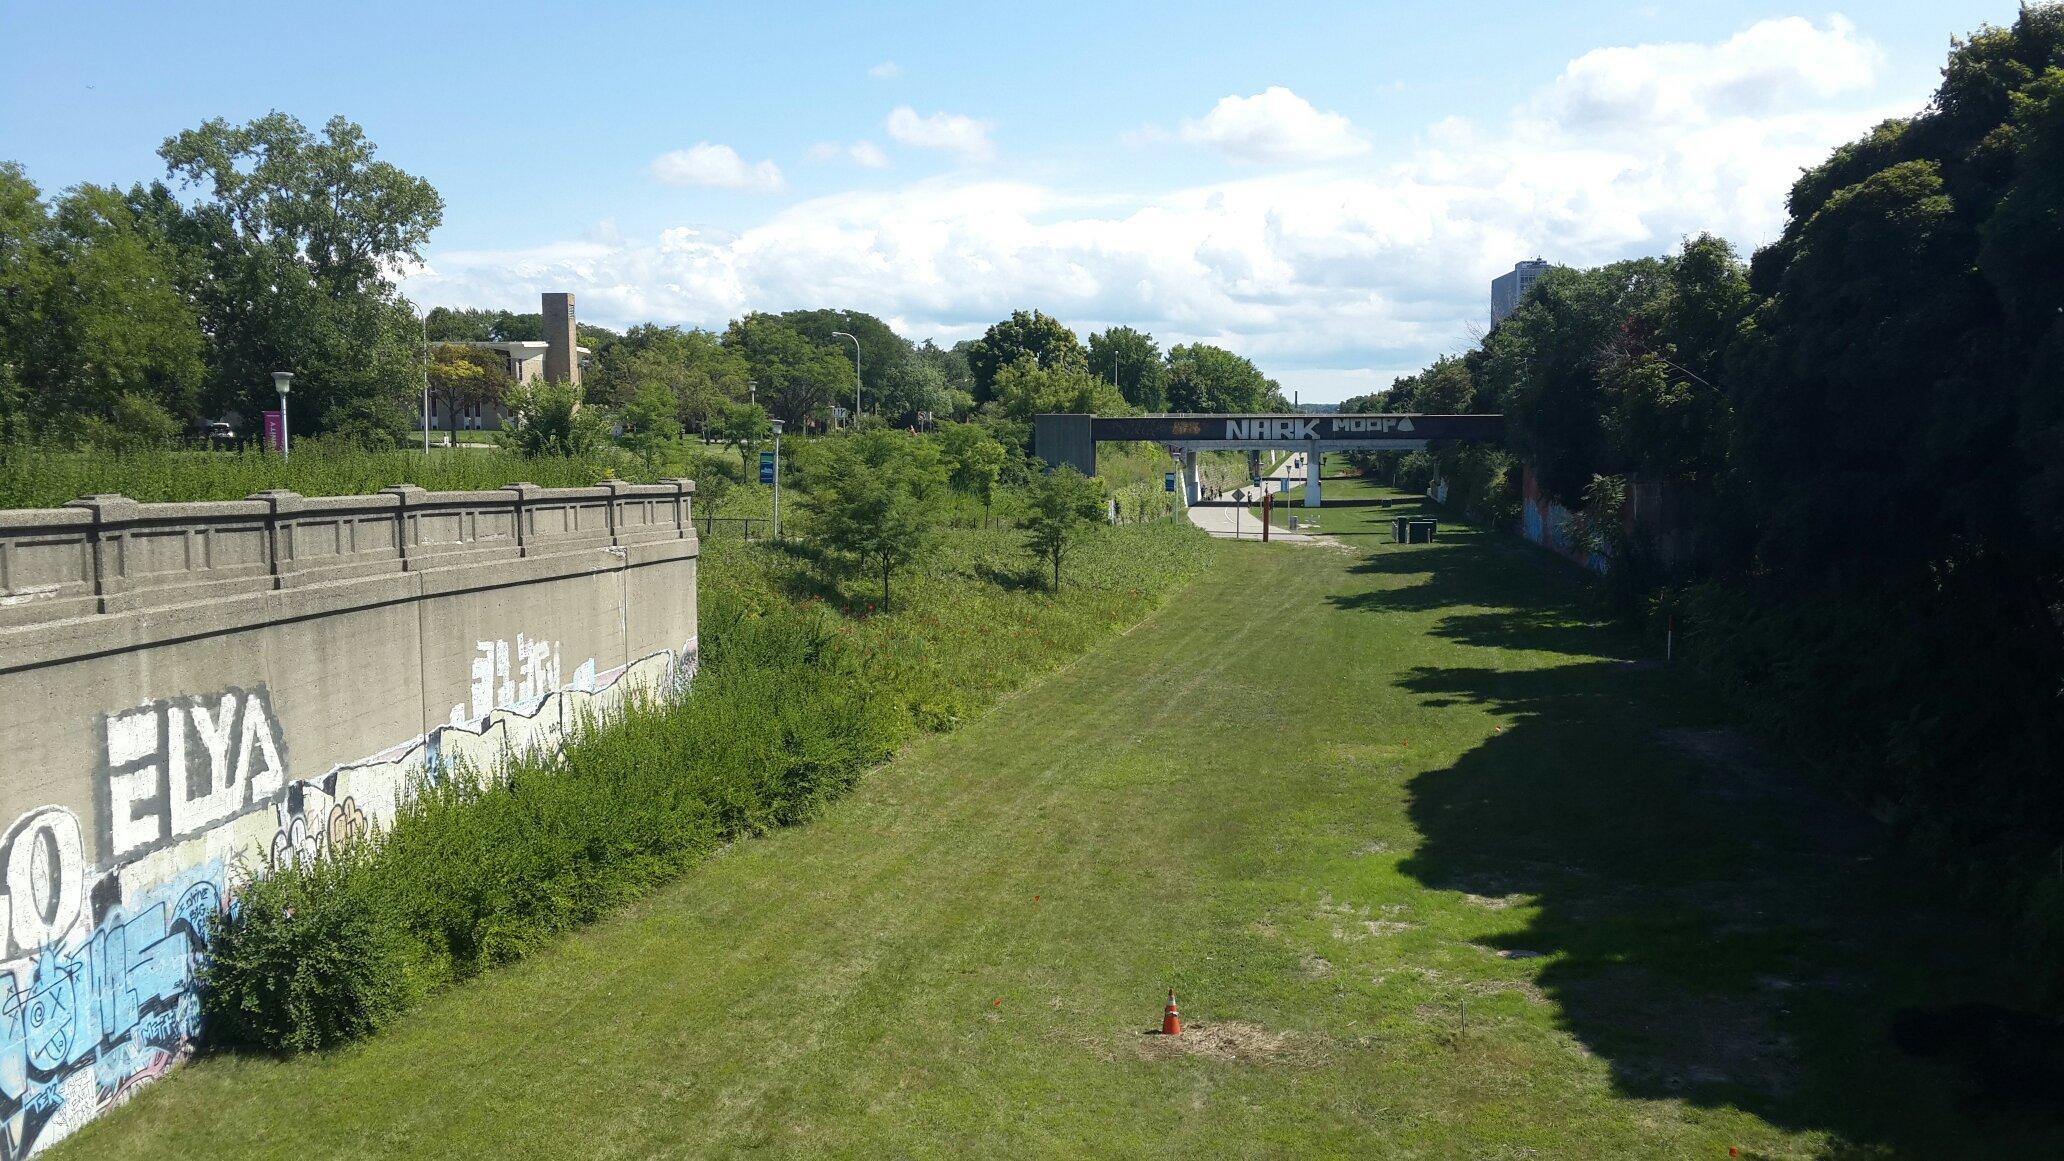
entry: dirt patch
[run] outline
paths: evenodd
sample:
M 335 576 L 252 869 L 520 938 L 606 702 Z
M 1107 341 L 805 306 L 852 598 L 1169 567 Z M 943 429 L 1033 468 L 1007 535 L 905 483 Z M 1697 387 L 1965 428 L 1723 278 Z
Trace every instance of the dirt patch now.
M 1333 971 L 1333 966 L 1331 962 L 1323 957 L 1310 953 L 1306 953 L 1300 959 L 1300 969 L 1307 978 L 1320 979 L 1331 975 Z
M 1464 892 L 1463 901 L 1469 905 L 1488 910 L 1503 910 L 1513 906 L 1527 903 L 1531 897 L 1518 893 L 1496 896 L 1481 895 Z
M 1319 1056 L 1315 1045 L 1305 1038 L 1242 1021 L 1188 1024 L 1179 1036 L 1164 1036 L 1156 1029 L 1138 1037 L 1140 1054 L 1150 1060 L 1170 1060 L 1185 1057 L 1198 1057 L 1232 1063 L 1255 1064 L 1306 1064 L 1316 1062 Z

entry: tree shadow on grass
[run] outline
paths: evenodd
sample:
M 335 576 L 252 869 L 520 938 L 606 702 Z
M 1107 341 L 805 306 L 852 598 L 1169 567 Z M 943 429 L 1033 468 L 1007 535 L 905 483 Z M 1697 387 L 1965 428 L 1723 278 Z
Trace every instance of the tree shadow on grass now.
M 1609 1065 L 1616 1088 L 1628 1097 L 1743 1109 L 1782 1128 L 1831 1134 L 1835 1156 L 2057 1156 L 2064 1141 L 2058 1122 L 2030 1108 L 1975 1110 L 1950 1072 L 1900 1054 L 1887 1032 L 1898 1008 L 1987 995 L 1991 982 L 1984 943 L 1961 921 L 1917 908 L 1896 877 L 1898 862 L 1875 847 L 1871 829 L 1849 809 L 1764 763 L 1739 736 L 1713 726 L 1683 675 L 1595 660 L 1528 671 L 1471 668 L 1415 669 L 1399 683 L 1434 704 L 1473 703 L 1505 715 L 1510 724 L 1447 768 L 1418 774 L 1408 785 L 1410 815 L 1425 841 L 1400 868 L 1430 888 L 1495 897 L 1524 895 L 1537 910 L 1525 925 L 1487 943 L 1549 956 L 1536 980 L 1566 1032 Z
M 1433 543 L 1387 546 L 1370 554 L 1349 571 L 1357 577 L 1387 578 L 1377 586 L 1328 598 L 1336 608 L 1373 613 L 1424 613 L 1452 610 L 1432 627 L 1433 635 L 1474 646 L 1560 653 L 1575 656 L 1632 660 L 1636 643 L 1629 634 L 1612 628 L 1602 606 L 1572 565 L 1534 546 L 1500 535 L 1460 526 Z

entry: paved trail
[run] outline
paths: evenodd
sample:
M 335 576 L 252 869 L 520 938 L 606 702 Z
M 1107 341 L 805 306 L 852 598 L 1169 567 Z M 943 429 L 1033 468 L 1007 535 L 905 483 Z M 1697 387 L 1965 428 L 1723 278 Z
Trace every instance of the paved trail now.
M 1262 537 L 1259 518 L 1239 508 L 1221 507 L 1192 507 L 1187 511 L 1191 522 L 1217 538 L 1258 540 Z M 1304 483 L 1304 452 L 1288 457 L 1268 473 L 1259 485 L 1250 485 L 1228 492 L 1225 498 L 1243 500 L 1258 504 L 1264 493 L 1281 493 Z M 1279 527 L 1270 532 L 1270 539 L 1297 542 L 1309 541 L 1313 538 L 1302 533 L 1288 531 Z

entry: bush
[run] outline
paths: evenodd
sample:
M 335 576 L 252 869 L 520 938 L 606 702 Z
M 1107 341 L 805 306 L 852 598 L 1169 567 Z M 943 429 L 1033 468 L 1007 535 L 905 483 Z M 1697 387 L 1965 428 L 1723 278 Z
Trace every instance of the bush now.
M 371 891 L 374 853 L 363 845 L 332 858 L 284 868 L 242 885 L 232 909 L 214 918 L 201 994 L 202 1013 L 211 1041 L 226 1046 L 291 1051 L 316 1051 L 370 1033 L 411 1004 L 418 990 L 406 939 Z
M 289 868 L 243 887 L 232 915 L 218 922 L 214 958 L 202 971 L 207 1034 L 223 1044 L 286 1052 L 319 1049 L 375 1030 L 430 990 L 526 955 L 544 942 L 666 882 L 727 842 L 807 819 L 917 730 L 951 728 L 1033 672 L 1053 667 L 1145 612 L 1207 560 L 1208 538 L 1185 522 L 1163 522 L 1087 536 L 1073 557 L 1074 582 L 1058 597 L 1014 585 L 994 562 L 1021 559 L 1015 533 L 956 532 L 914 570 L 909 582 L 922 595 L 901 614 L 842 617 L 815 599 L 795 600 L 816 570 L 790 546 L 706 544 L 701 637 L 703 669 L 688 697 L 631 707 L 602 727 L 577 731 L 559 754 L 523 756 L 492 778 L 454 770 L 419 790 L 386 831 L 314 867 Z

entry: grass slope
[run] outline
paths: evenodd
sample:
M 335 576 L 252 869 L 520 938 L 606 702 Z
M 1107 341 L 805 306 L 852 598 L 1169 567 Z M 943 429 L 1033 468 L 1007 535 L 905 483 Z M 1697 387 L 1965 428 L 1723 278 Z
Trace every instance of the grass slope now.
M 649 1156 L 770 1151 L 864 1156 L 1167 1155 L 1579 1156 L 2055 1156 L 2057 1138 L 2006 1113 L 1967 1118 L 1944 1075 L 1896 1056 L 1883 1037 L 1892 1006 L 1968 987 L 1958 929 L 1903 905 L 1847 816 L 1762 767 L 1708 716 L 1706 697 L 1679 674 L 1632 661 L 1630 641 L 1588 615 L 1569 569 L 1510 538 L 1453 529 L 1434 545 L 1390 546 L 1378 508 L 1329 512 L 1347 547 L 1220 545 L 1215 570 L 1150 620 L 954 733 L 923 739 L 811 824 L 733 847 L 651 897 L 516 966 L 439 997 L 388 1035 L 318 1059 L 203 1059 L 61 1146 L 60 1157 Z M 1148 1036 L 1167 986 L 1178 988 L 1191 1029 L 1180 1042 Z

